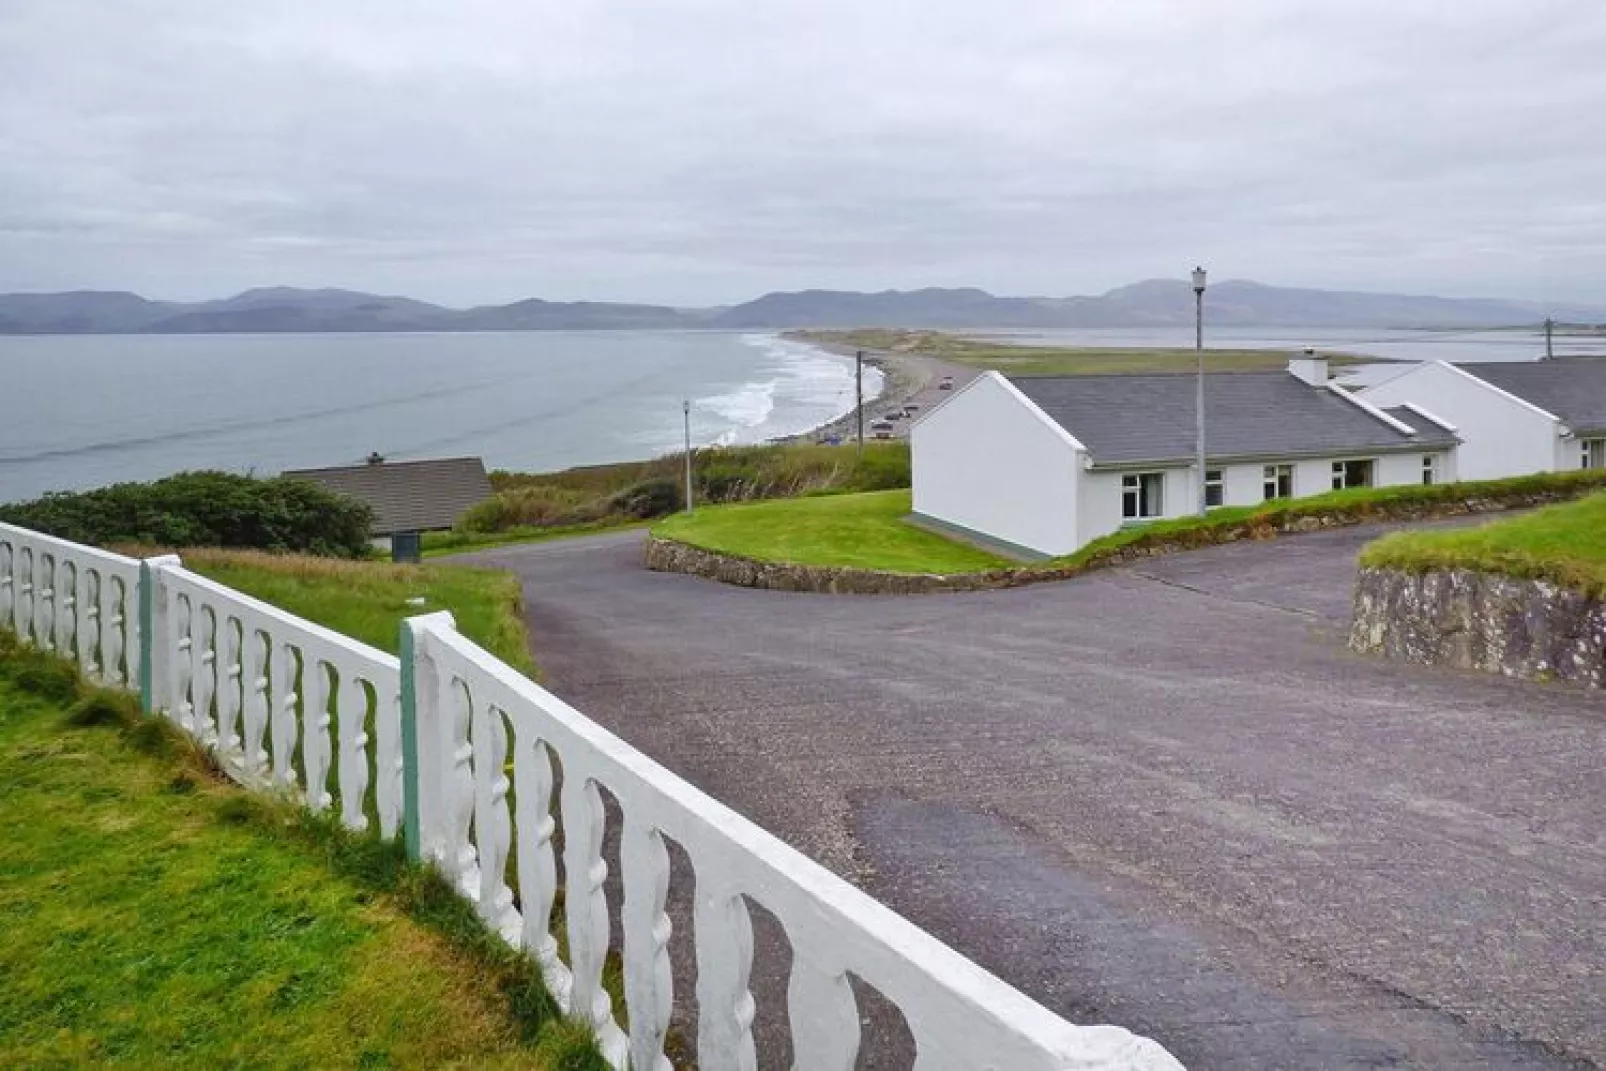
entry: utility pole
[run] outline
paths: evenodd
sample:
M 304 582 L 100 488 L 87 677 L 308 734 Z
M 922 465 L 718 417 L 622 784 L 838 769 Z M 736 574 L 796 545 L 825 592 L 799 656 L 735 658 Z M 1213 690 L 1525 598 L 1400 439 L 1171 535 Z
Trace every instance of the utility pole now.
M 690 400 L 684 400 L 683 405 L 685 436 L 685 511 L 690 515 L 693 511 L 693 465 L 690 428 Z
M 1198 484 L 1198 515 L 1204 517 L 1208 509 L 1208 488 L 1206 470 L 1205 394 L 1205 362 L 1202 335 L 1202 305 L 1206 284 L 1206 270 L 1197 266 L 1192 273 L 1192 280 L 1195 297 L 1197 374 L 1196 391 L 1196 461 Z
M 1545 332 L 1545 359 L 1549 360 L 1554 358 L 1553 347 L 1553 337 L 1554 321 L 1552 317 L 1547 317 L 1544 324 Z
M 865 439 L 864 403 L 863 392 L 863 372 L 864 350 L 857 350 L 855 359 L 856 363 L 856 407 L 858 456 L 862 458 L 864 449 Z

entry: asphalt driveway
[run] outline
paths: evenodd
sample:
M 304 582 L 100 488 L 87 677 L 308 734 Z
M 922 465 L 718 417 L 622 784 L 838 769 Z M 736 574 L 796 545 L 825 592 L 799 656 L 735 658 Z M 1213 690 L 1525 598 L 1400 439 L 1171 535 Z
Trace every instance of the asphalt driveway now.
M 1074 1021 L 1111 1021 L 1156 1038 L 1192 1068 L 1606 1066 L 1606 701 L 1598 694 L 1364 659 L 1344 649 L 1355 551 L 1376 529 L 1352 529 L 1181 555 L 1061 584 L 979 594 L 894 598 L 814 596 L 738 589 L 640 569 L 639 533 L 503 549 L 473 556 L 522 576 L 534 645 L 556 691 L 599 721 Z

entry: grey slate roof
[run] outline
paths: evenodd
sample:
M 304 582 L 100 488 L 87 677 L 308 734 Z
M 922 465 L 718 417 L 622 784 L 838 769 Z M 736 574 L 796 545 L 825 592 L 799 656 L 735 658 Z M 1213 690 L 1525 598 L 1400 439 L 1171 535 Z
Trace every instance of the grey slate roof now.
M 390 462 L 331 468 L 285 471 L 284 476 L 311 481 L 335 492 L 367 503 L 374 511 L 373 535 L 389 535 L 400 532 L 450 529 L 468 508 L 494 495 L 482 459 L 471 457 L 450 459 Z
M 1452 433 L 1413 415 L 1409 423 L 1422 429 L 1414 437 L 1398 430 L 1327 388 L 1312 387 L 1283 370 L 1268 372 L 1218 373 L 1206 375 L 1207 458 L 1213 459 L 1336 456 L 1452 446 L 1458 441 Z M 1096 465 L 1187 460 L 1195 451 L 1195 377 L 1185 374 L 1039 377 L 1011 377 L 1010 382 L 1087 447 Z
M 1459 368 L 1556 416 L 1576 432 L 1606 432 L 1606 357 L 1564 357 L 1544 361 L 1472 363 L 1457 364 Z M 1431 401 L 1423 401 L 1424 405 L 1431 407 Z

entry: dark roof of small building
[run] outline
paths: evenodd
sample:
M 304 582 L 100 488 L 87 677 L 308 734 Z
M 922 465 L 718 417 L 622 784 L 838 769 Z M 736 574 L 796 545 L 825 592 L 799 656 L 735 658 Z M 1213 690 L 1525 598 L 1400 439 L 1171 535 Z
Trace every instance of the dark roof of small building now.
M 1455 446 L 1455 434 L 1412 413 L 1410 420 L 1391 413 L 1417 430 L 1415 436 L 1401 431 L 1329 388 L 1311 386 L 1286 371 L 1207 374 L 1205 378 L 1206 455 L 1211 459 L 1291 457 L 1350 454 Z M 1185 460 L 1194 456 L 1196 379 L 1186 374 L 1013 377 L 1010 382 L 1086 447 L 1097 465 Z
M 1408 406 L 1402 405 L 1393 407 L 1379 407 L 1389 416 L 1411 427 L 1424 438 L 1445 436 L 1451 434 L 1444 427 Z
M 1573 356 L 1536 361 L 1516 362 L 1463 363 L 1456 367 L 1556 416 L 1576 432 L 1606 431 L 1606 357 Z
M 450 529 L 466 510 L 494 494 L 482 459 L 473 457 L 445 459 L 395 462 L 383 461 L 343 467 L 286 471 L 283 476 L 311 481 L 332 491 L 367 503 L 374 511 L 373 535 L 389 535 L 401 532 Z

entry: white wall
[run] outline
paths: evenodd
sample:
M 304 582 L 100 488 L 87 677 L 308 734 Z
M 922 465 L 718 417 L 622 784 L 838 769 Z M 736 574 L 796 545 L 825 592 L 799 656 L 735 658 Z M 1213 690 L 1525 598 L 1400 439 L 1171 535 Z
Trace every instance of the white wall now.
M 916 423 L 911 431 L 913 506 L 916 513 L 1047 555 L 1067 554 L 1079 546 L 1076 511 L 1083 453 L 1075 441 L 995 372 L 979 377 Z
M 1383 383 L 1361 390 L 1360 397 L 1373 405 L 1384 407 L 1413 403 L 1454 425 L 1463 443 L 1457 450 L 1455 466 L 1460 480 L 1495 479 L 1578 466 L 1574 456 L 1570 465 L 1558 464 L 1564 455 L 1558 449 L 1558 424 L 1527 405 L 1455 369 L 1436 362 L 1423 365 Z

